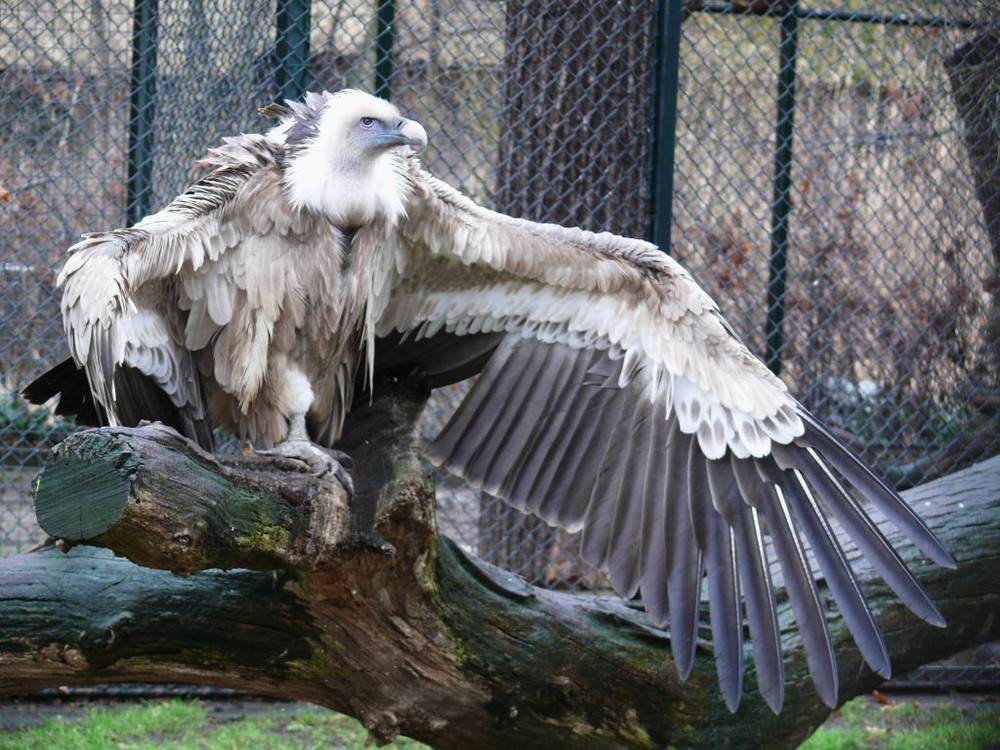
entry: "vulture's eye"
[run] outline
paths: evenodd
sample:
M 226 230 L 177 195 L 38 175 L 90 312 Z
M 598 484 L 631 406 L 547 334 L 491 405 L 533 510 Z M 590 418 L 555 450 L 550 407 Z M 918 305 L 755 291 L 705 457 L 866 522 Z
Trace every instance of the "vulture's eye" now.
M 373 127 L 375 123 L 375 118 L 371 117 L 364 117 L 360 119 L 360 125 L 364 128 L 369 129 Z

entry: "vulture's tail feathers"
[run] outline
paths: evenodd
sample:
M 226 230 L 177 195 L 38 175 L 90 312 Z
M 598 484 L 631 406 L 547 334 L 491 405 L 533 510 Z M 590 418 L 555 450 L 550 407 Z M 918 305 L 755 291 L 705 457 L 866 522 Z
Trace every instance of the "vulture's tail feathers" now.
M 59 397 L 53 412 L 59 416 L 74 417 L 78 424 L 88 426 L 99 426 L 107 424 L 106 416 L 92 395 L 85 371 L 77 366 L 72 358 L 67 358 L 44 373 L 22 389 L 21 394 L 31 404 L 42 405 L 54 397 Z
M 206 450 L 213 450 L 213 437 L 209 423 L 205 418 L 194 415 L 190 409 L 178 408 L 150 377 L 133 368 L 121 366 L 113 370 L 116 399 L 116 424 L 135 426 L 144 421 L 160 421 L 196 442 Z M 53 413 L 62 416 L 72 416 L 80 426 L 103 426 L 110 423 L 106 412 L 93 396 L 85 371 L 77 366 L 71 358 L 67 358 L 22 389 L 21 393 L 26 400 L 34 404 L 42 404 L 54 397 L 60 397 Z
M 493 333 L 459 336 L 443 330 L 433 336 L 418 339 L 413 334 L 393 332 L 377 337 L 375 342 L 374 373 L 376 378 L 392 375 L 408 377 L 416 370 L 427 378 L 432 388 L 438 388 L 464 380 L 479 373 L 502 338 L 502 334 Z M 365 368 L 359 366 L 355 386 L 355 403 L 360 403 L 362 398 L 366 398 Z
M 136 426 L 145 421 L 159 421 L 199 444 L 206 451 L 214 450 L 214 440 L 208 420 L 203 416 L 196 415 L 191 407 L 178 407 L 164 390 L 149 376 L 135 368 L 123 364 L 114 369 L 115 407 L 119 423 L 126 426 Z

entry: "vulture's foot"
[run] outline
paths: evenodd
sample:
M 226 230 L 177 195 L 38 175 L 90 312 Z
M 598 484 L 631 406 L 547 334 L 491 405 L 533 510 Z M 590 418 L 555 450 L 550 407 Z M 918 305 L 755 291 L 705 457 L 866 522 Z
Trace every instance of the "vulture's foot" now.
M 286 459 L 296 464 L 304 465 L 302 469 L 320 478 L 332 474 L 348 493 L 349 498 L 353 498 L 355 494 L 353 480 L 345 465 L 350 463 L 349 457 L 344 452 L 324 448 L 307 439 L 292 438 L 281 442 L 270 449 L 258 449 L 254 451 L 260 455 Z

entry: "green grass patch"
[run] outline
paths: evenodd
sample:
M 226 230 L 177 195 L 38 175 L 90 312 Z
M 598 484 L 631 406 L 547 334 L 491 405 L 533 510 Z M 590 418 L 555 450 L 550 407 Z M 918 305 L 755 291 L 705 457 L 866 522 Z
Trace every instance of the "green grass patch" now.
M 199 702 L 174 699 L 169 701 L 144 703 L 118 708 L 90 708 L 83 717 L 75 719 L 50 719 L 41 724 L 0 736 L 0 750 L 109 750 L 141 750 L 146 748 L 160 750 L 286 750 L 291 747 L 300 750 L 362 749 L 368 732 L 355 720 L 337 713 L 320 709 L 276 709 L 233 718 L 217 718 Z M 401 738 L 388 747 L 418 749 L 426 746 L 407 738 Z
M 875 704 L 866 697 L 859 697 L 846 704 L 801 746 L 801 750 L 993 750 L 1000 747 L 1000 706 L 978 706 L 971 708 L 963 708 L 945 704 L 930 706 L 909 702 L 896 702 L 890 705 Z
M 39 725 L 0 735 L 0 750 L 143 750 L 288 750 L 362 750 L 368 733 L 356 720 L 324 709 L 289 706 L 258 708 L 236 715 L 232 710 L 219 715 L 198 701 L 174 699 L 114 707 L 90 708 L 82 718 L 52 718 Z M 944 704 L 930 706 L 903 700 L 884 707 L 863 696 L 848 703 L 800 747 L 804 750 L 995 750 L 1000 749 L 1000 705 L 961 707 Z M 407 738 L 399 738 L 390 748 L 416 750 L 427 747 Z

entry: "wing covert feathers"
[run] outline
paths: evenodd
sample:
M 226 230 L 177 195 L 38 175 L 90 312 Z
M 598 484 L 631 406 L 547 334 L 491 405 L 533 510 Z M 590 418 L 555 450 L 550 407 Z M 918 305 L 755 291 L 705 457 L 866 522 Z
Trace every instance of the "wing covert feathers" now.
M 273 146 L 262 136 L 245 136 L 229 139 L 201 163 L 213 170 L 181 194 L 166 208 L 141 220 L 134 227 L 87 235 L 73 247 L 59 276 L 65 329 L 74 359 L 85 372 L 98 406 L 110 424 L 134 424 L 140 419 L 165 421 L 206 446 L 211 442 L 202 387 L 191 352 L 204 346 L 221 325 L 201 326 L 202 319 L 219 321 L 231 313 L 231 292 L 220 283 L 211 283 L 211 275 L 166 281 L 220 261 L 226 250 L 238 242 L 242 232 L 222 215 L 263 165 L 275 162 Z M 187 318 L 187 340 L 182 329 Z

